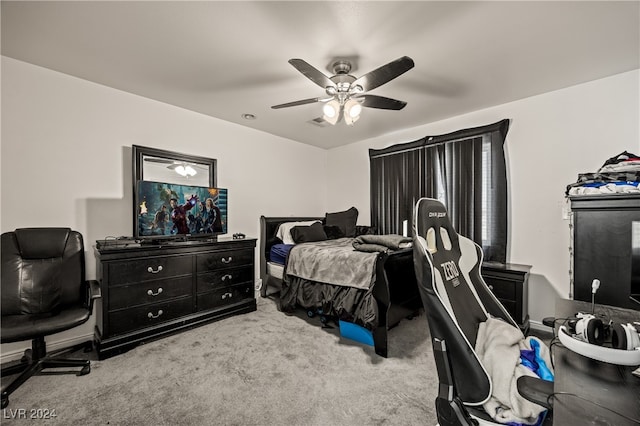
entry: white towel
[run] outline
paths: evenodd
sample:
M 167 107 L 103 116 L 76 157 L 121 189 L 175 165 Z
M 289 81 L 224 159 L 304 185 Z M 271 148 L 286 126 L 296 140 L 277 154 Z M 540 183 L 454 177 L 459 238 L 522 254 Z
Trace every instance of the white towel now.
M 531 350 L 530 340 L 535 339 L 540 343 L 540 355 L 547 365 L 551 366 L 549 351 L 545 344 L 535 337 L 525 338 L 519 329 L 499 319 L 490 318 L 479 326 L 475 350 L 480 360 L 487 371 L 492 381 L 492 394 L 490 398 L 483 406 L 486 412 L 499 422 L 503 423 L 512 422 L 528 424 L 535 424 L 540 414 L 545 408 L 527 400 L 518 393 L 517 386 L 517 379 L 523 375 L 538 377 L 535 373 L 520 363 L 520 349 Z

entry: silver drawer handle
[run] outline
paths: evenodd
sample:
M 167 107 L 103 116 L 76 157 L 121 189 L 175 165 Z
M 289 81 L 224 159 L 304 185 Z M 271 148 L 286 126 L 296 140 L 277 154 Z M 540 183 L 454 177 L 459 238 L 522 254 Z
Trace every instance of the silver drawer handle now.
M 226 279 L 231 279 L 234 277 L 230 274 L 225 274 L 227 275 L 222 276 L 221 280 L 224 281 L 228 280 Z
M 229 292 L 225 293 L 224 293 L 221 298 L 223 299 L 230 298 L 234 295 L 233 294 Z
M 163 269 L 162 265 L 159 265 L 155 271 L 150 265 L 147 269 L 148 272 L 151 273 L 156 274 L 163 270 Z
M 155 315 L 150 312 L 147 314 L 148 318 L 153 319 L 160 317 L 163 313 L 163 311 L 162 310 L 158 310 L 158 313 Z
M 229 264 L 232 260 L 232 256 L 229 256 L 229 257 L 225 259 L 226 258 L 221 258 L 222 263 Z
M 147 294 L 150 296 L 154 296 L 154 297 L 158 295 L 163 292 L 163 290 L 160 286 L 160 288 L 158 288 L 157 292 L 154 293 L 150 288 L 147 292 Z

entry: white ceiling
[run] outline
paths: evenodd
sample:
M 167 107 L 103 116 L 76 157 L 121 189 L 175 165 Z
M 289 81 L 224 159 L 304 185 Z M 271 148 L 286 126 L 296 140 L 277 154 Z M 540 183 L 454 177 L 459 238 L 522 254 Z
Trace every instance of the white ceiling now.
M 319 147 L 330 148 L 635 69 L 640 68 L 640 3 L 636 1 L 610 2 L 457 2 L 414 1 L 224 2 L 207 1 L 139 2 L 113 1 L 107 2 L 1 1 L 1 44 L 3 55 L 159 101 Z M 406 54 L 416 62 L 413 69 L 370 93 L 406 101 L 408 105 L 400 112 L 366 108 L 357 124 L 320 127 L 309 122 L 321 115 L 321 103 L 276 110 L 269 106 L 324 95 L 324 91 L 286 62 L 291 58 L 301 58 L 331 76 L 327 67 L 335 57 L 357 58 L 357 66 L 351 73 L 357 77 Z M 244 112 L 256 115 L 257 119 L 249 122 L 240 117 Z

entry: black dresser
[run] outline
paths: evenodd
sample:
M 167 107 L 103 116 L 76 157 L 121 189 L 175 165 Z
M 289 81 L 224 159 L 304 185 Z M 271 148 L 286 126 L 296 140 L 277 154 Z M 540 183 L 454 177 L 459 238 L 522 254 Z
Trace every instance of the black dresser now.
M 481 269 L 481 274 L 489 288 L 506 309 L 525 335 L 529 332 L 530 324 L 528 310 L 528 279 L 531 266 L 518 264 L 490 262 L 483 262 Z
M 96 331 L 97 350 L 101 359 L 126 350 L 140 343 L 172 333 L 233 315 L 255 311 L 256 305 L 254 286 L 255 255 L 256 239 L 223 239 L 216 241 L 200 241 L 168 242 L 164 244 L 130 244 L 117 241 L 100 241 L 96 249 L 97 275 L 102 291 L 102 301 L 98 308 Z
M 640 196 L 628 194 L 580 196 L 570 197 L 571 207 L 573 214 L 573 292 L 575 300 L 591 301 L 592 290 L 591 286 L 593 279 L 599 279 L 601 284 L 594 299 L 597 303 L 639 310 L 640 306 Z

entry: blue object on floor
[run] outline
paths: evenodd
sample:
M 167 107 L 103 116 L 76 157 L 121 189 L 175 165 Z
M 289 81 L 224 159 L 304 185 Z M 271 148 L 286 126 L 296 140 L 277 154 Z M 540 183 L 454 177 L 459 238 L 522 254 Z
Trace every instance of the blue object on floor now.
M 374 346 L 373 336 L 371 331 L 367 330 L 367 329 L 356 324 L 340 320 L 339 323 L 340 332 L 341 336 L 370 346 Z

